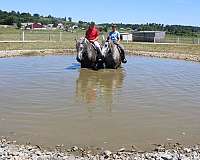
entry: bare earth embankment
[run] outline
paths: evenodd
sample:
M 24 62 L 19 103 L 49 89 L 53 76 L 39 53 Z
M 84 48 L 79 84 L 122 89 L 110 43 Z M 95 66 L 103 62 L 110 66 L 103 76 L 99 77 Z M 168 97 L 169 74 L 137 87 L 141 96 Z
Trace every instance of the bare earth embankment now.
M 127 54 L 131 55 L 144 56 L 163 58 L 168 58 L 184 60 L 191 61 L 200 62 L 200 45 L 178 44 L 162 44 L 140 43 L 127 43 L 129 44 L 124 43 L 124 45 L 126 49 Z M 61 44 L 57 43 L 52 43 L 52 44 L 48 46 L 43 44 L 44 43 L 39 43 L 36 45 L 34 45 L 30 43 L 24 45 L 22 50 L 20 47 L 21 44 L 18 44 L 14 43 L 13 45 L 8 43 L 1 43 L 0 58 L 12 57 L 19 56 L 33 56 L 40 55 L 38 56 L 47 55 L 69 55 L 76 54 L 76 50 L 74 49 L 74 45 L 72 42 L 69 46 L 65 45 L 65 43 Z M 8 47 L 12 45 L 12 48 Z M 66 48 L 70 48 L 71 49 L 66 49 Z M 45 48 L 47 49 L 42 49 Z

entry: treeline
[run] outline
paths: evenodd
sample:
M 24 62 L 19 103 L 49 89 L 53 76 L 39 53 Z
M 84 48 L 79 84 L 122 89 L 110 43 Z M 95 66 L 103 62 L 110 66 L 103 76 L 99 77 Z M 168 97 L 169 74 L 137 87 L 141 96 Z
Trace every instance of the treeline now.
M 32 22 L 36 23 L 40 23 L 44 25 L 50 24 L 54 24 L 55 26 L 59 23 L 68 23 L 72 22 L 72 18 L 71 17 L 65 18 L 67 17 L 61 18 L 57 18 L 50 15 L 46 16 L 41 16 L 38 14 L 33 14 L 33 15 L 29 13 L 22 13 L 13 11 L 9 12 L 0 10 L 0 25 L 13 25 L 14 23 L 20 25 L 22 23 Z
M 90 22 L 80 21 L 76 23 L 72 21 L 72 17 L 57 18 L 50 15 L 46 16 L 42 16 L 38 14 L 22 13 L 13 11 L 9 12 L 0 10 L 0 25 L 10 25 L 17 24 L 18 28 L 22 27 L 21 26 L 21 23 L 25 23 L 29 22 L 40 23 L 44 25 L 51 24 L 55 25 L 56 27 L 58 23 L 62 23 L 67 27 L 71 25 L 77 24 L 79 28 L 87 28 Z M 158 24 L 154 23 L 140 24 L 124 24 L 120 23 L 116 25 L 121 29 L 127 30 L 148 31 L 166 31 L 166 33 L 181 36 L 194 36 L 196 37 L 200 35 L 200 27 L 194 26 L 171 25 Z M 107 31 L 111 26 L 111 24 L 107 23 L 103 23 L 105 24 L 100 24 L 98 25 L 102 26 L 104 31 Z
M 124 24 L 120 23 L 116 25 L 119 27 L 117 28 L 124 29 L 128 29 L 138 31 L 164 31 L 168 34 L 171 34 L 181 36 L 196 36 L 194 37 L 200 36 L 200 27 L 195 26 L 191 26 L 175 25 L 167 25 L 154 23 L 140 24 Z M 111 27 L 111 24 L 106 23 L 104 24 L 100 24 L 103 26 Z

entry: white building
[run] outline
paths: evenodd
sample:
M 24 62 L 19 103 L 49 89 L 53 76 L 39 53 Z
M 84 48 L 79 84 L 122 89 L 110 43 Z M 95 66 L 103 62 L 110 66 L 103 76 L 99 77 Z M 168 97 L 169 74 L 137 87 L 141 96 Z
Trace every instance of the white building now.
M 120 36 L 122 37 L 120 37 L 122 41 L 133 41 L 133 37 L 132 34 L 128 33 L 120 33 Z
M 57 25 L 57 29 L 64 29 L 64 25 L 61 23 L 60 23 Z
M 32 29 L 31 28 L 27 28 L 28 26 L 32 26 L 34 24 L 31 22 L 27 22 L 29 23 L 21 23 L 21 28 L 26 29 L 24 28 L 28 29 Z

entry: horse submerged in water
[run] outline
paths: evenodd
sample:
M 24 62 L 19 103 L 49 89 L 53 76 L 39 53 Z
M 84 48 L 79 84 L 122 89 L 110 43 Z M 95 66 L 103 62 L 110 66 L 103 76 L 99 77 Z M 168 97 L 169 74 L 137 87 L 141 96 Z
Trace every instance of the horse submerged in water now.
M 86 38 L 83 37 L 82 39 L 81 37 L 79 41 L 76 40 L 77 57 L 78 58 L 76 58 L 79 63 L 81 63 L 81 68 L 89 68 L 97 70 L 98 69 L 104 68 L 103 63 L 104 62 L 99 62 L 97 61 L 97 57 L 98 55 L 97 50 L 93 44 L 89 42 Z
M 102 49 L 102 53 L 104 57 L 105 68 L 112 69 L 116 69 L 120 67 L 121 65 L 122 60 L 121 59 L 120 48 L 119 50 L 118 46 L 111 41 L 107 41 L 107 43 L 106 41 Z

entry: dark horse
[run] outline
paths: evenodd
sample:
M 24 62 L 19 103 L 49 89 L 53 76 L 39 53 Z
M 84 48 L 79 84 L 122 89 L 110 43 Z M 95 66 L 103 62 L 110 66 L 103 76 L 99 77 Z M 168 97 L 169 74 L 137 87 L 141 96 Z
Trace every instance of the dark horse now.
M 112 42 L 113 41 L 108 41 L 107 43 L 106 41 L 102 49 L 102 53 L 104 57 L 105 67 L 106 68 L 112 69 L 116 69 L 120 67 L 121 65 L 121 61 L 120 50 L 117 45 Z
M 81 63 L 81 68 L 87 68 L 96 69 L 94 70 L 98 69 L 103 68 L 103 61 L 102 63 L 98 63 L 97 60 L 97 54 L 98 54 L 96 49 L 94 45 L 91 43 L 85 38 L 80 38 L 80 40 L 78 41 L 76 41 L 77 57 L 78 58 L 76 58 L 79 63 Z

